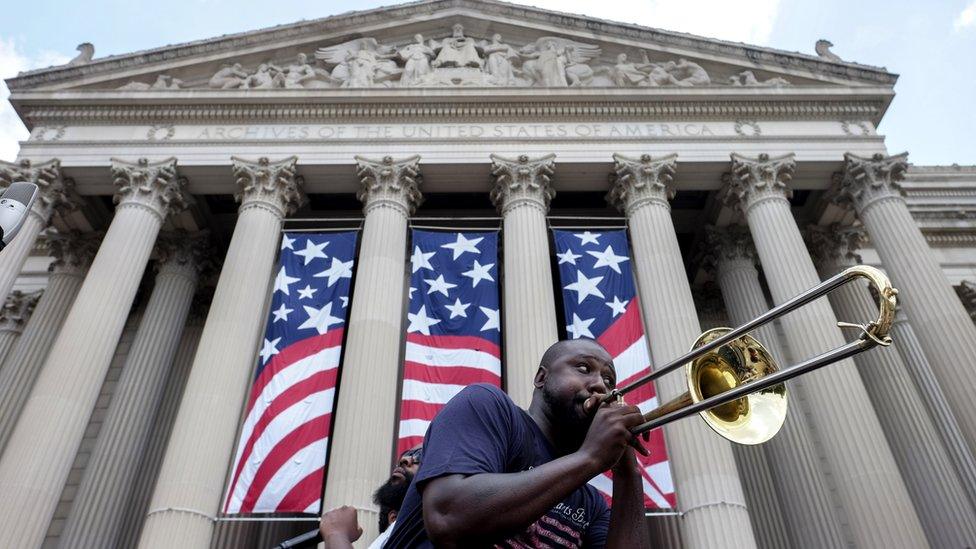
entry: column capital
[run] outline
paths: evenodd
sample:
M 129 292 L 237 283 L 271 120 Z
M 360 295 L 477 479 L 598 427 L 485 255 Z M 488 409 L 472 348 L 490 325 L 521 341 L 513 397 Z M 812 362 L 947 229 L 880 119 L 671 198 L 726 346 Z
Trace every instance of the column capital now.
M 969 314 L 971 319 L 976 323 L 976 283 L 964 279 L 959 285 L 954 287 L 957 294 L 962 302 L 964 307 Z
M 633 212 L 646 205 L 659 205 L 670 209 L 669 200 L 673 198 L 676 192 L 673 185 L 676 168 L 677 153 L 653 159 L 649 154 L 643 154 L 638 159 L 615 153 L 613 154 L 615 179 L 607 196 L 607 201 L 629 216 Z
M 724 176 L 725 193 L 724 200 L 727 206 L 740 209 L 745 213 L 754 205 L 764 200 L 771 199 L 788 200 L 792 195 L 792 190 L 787 187 L 793 176 L 796 166 L 794 152 L 774 157 L 764 153 L 753 159 L 733 152 L 731 158 L 731 171 Z
M 837 265 L 847 265 L 861 262 L 861 256 L 857 253 L 867 241 L 867 233 L 862 227 L 846 226 L 835 223 L 828 226 L 809 225 L 803 235 L 812 258 L 818 265 L 833 263 Z
M 419 165 L 420 155 L 413 155 L 396 161 L 392 156 L 385 156 L 379 161 L 356 155 L 357 174 L 360 179 L 361 185 L 356 197 L 364 204 L 364 213 L 376 207 L 391 207 L 401 212 L 406 216 L 412 215 L 422 201 L 422 195 L 419 188 L 422 179 Z
M 43 291 L 25 293 L 15 289 L 6 299 L 0 312 L 0 331 L 21 332 L 37 303 Z
M 45 234 L 44 240 L 45 246 L 54 260 L 49 267 L 49 271 L 55 274 L 65 274 L 83 276 L 97 253 L 103 234 L 102 232 L 81 233 L 77 231 L 63 233 L 50 229 Z
M 844 172 L 835 175 L 833 187 L 829 194 L 833 203 L 856 210 L 859 214 L 878 201 L 886 199 L 902 199 L 902 192 L 900 181 L 903 180 L 908 167 L 907 157 L 909 153 L 905 152 L 897 155 L 888 156 L 878 153 L 869 158 L 863 157 L 849 153 L 844 154 Z
M 490 192 L 490 198 L 495 206 L 503 215 L 508 211 L 520 205 L 527 205 L 538 208 L 544 212 L 548 211 L 550 202 L 556 193 L 551 184 L 551 177 L 554 173 L 555 155 L 551 153 L 541 157 L 531 158 L 527 155 L 521 155 L 515 159 L 506 158 L 495 154 L 490 155 L 492 166 L 491 174 L 494 178 L 494 185 Z
M 120 208 L 132 206 L 145 208 L 157 216 L 162 222 L 170 215 L 178 213 L 188 207 L 185 195 L 186 179 L 179 176 L 177 170 L 176 159 L 172 157 L 158 162 L 151 162 L 146 158 L 140 158 L 134 163 L 115 158 L 111 159 L 112 164 L 111 169 L 114 183 L 118 189 L 112 201 Z
M 178 274 L 189 277 L 195 280 L 212 267 L 212 254 L 208 253 L 210 240 L 208 231 L 201 231 L 194 234 L 180 229 L 179 231 L 169 231 L 160 234 L 157 240 L 155 249 L 157 254 L 156 269 L 157 274 L 169 273 Z
M 302 187 L 304 179 L 297 174 L 297 157 L 293 156 L 273 162 L 266 157 L 260 157 L 256 162 L 231 156 L 232 167 L 238 189 L 234 199 L 241 203 L 240 211 L 253 207 L 264 208 L 283 218 L 297 210 L 306 200 Z
M 707 226 L 703 252 L 701 256 L 702 267 L 708 271 L 716 270 L 720 276 L 725 270 L 740 268 L 754 269 L 758 257 L 749 228 L 743 225 L 736 224 L 723 227 Z
M 39 190 L 37 199 L 31 209 L 31 213 L 36 216 L 46 225 L 56 210 L 69 210 L 77 208 L 78 198 L 74 190 L 74 180 L 62 177 L 60 166 L 60 160 L 55 158 L 41 163 L 34 163 L 27 158 L 15 163 L 0 161 L 0 186 L 6 187 L 14 182 L 23 181 L 36 184 Z

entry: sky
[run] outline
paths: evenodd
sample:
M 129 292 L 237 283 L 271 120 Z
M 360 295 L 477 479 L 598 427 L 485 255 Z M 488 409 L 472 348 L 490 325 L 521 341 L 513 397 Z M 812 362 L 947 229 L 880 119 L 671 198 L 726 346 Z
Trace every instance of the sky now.
M 823 37 L 836 44 L 831 50 L 843 59 L 886 68 L 900 76 L 895 88 L 896 96 L 879 128 L 891 153 L 908 151 L 913 164 L 976 164 L 976 111 L 976 0 L 931 0 L 927 2 L 903 0 L 606 0 L 520 0 L 522 4 L 605 19 L 812 54 L 815 41 Z M 75 55 L 77 44 L 93 42 L 96 58 L 245 31 L 397 3 L 393 0 L 350 1 L 275 0 L 272 4 L 262 0 L 169 0 L 165 2 L 35 0 L 8 4 L 0 21 L 0 78 L 8 78 L 24 70 L 65 63 Z M 0 83 L 0 160 L 13 160 L 27 132 L 7 102 L 8 90 Z

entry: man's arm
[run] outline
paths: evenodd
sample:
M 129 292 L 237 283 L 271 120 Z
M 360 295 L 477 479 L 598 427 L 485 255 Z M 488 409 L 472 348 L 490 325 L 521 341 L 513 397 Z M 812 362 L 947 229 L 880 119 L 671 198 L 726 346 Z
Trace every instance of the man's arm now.
M 606 548 L 650 549 L 650 542 L 644 515 L 643 486 L 635 454 L 632 449 L 626 449 L 613 470 L 613 498 Z
M 424 523 L 429 536 L 436 546 L 455 547 L 468 539 L 496 539 L 523 530 L 572 492 L 618 461 L 631 438 L 629 429 L 643 420 L 637 407 L 612 404 L 599 408 L 582 446 L 578 451 L 529 470 L 515 473 L 481 473 L 468 476 L 455 474 L 431 479 L 423 491 Z M 594 405 L 600 401 L 595 397 Z

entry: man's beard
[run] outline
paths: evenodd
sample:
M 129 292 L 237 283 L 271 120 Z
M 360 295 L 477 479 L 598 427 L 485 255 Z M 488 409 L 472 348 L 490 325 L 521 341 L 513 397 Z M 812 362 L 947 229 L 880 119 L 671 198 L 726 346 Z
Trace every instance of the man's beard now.
M 388 517 L 389 511 L 399 511 L 414 476 L 410 471 L 403 471 L 404 479 L 401 480 L 392 476 L 373 493 L 373 502 L 380 507 L 379 522 L 379 527 L 381 533 L 389 527 L 389 521 Z
M 552 416 L 553 426 L 559 433 L 561 437 L 565 439 L 576 447 L 582 444 L 593 418 L 583 412 L 582 404 L 586 399 L 576 396 L 569 400 L 564 400 L 550 390 L 547 385 L 543 385 L 542 390 L 543 401 L 547 404 Z

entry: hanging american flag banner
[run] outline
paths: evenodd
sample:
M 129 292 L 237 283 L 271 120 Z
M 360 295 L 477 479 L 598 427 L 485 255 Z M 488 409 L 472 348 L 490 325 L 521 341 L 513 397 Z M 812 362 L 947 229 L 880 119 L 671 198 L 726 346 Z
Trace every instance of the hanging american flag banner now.
M 607 349 L 613 358 L 619 387 L 625 385 L 650 371 L 650 360 L 632 273 L 626 231 L 582 232 L 554 230 L 567 333 L 570 338 L 588 337 L 595 339 Z M 651 431 L 648 447 L 651 456 L 637 456 L 641 464 L 646 509 L 666 509 L 675 507 L 675 497 L 662 429 Z M 646 384 L 628 395 L 627 400 L 646 412 L 658 405 L 653 384 Z M 605 473 L 590 482 L 608 498 L 612 493 L 612 479 Z
M 356 245 L 357 232 L 335 233 L 284 233 L 279 264 L 274 282 L 270 311 L 232 469 L 223 511 L 228 514 L 283 512 L 319 513 L 336 386 Z
M 398 454 L 420 443 L 431 421 L 439 410 L 455 395 L 466 386 L 474 383 L 488 383 L 501 387 L 499 292 L 497 277 L 497 232 L 439 232 L 412 230 L 410 294 L 398 441 Z

